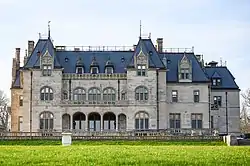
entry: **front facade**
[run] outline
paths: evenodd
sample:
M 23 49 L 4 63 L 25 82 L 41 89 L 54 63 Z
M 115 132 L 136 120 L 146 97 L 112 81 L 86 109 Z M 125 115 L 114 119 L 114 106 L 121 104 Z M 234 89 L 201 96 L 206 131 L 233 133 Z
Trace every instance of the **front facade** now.
M 59 131 L 70 130 L 79 132 L 92 131 L 127 131 L 136 130 L 171 129 L 180 132 L 185 129 L 199 130 L 208 129 L 215 129 L 222 133 L 229 132 L 238 133 L 240 125 L 239 90 L 230 71 L 225 66 L 218 66 L 215 61 L 205 66 L 202 58 L 191 51 L 183 51 L 163 50 L 163 38 L 157 38 L 157 47 L 152 43 L 151 39 L 139 38 L 138 44 L 126 50 L 119 50 L 106 47 L 75 47 L 71 50 L 65 46 L 54 46 L 50 39 L 39 39 L 35 46 L 34 41 L 29 41 L 27 54 L 24 59 L 24 66 L 20 68 L 20 48 L 16 48 L 16 56 L 13 60 L 12 74 L 11 103 L 12 114 L 11 131 L 33 132 L 46 131 Z

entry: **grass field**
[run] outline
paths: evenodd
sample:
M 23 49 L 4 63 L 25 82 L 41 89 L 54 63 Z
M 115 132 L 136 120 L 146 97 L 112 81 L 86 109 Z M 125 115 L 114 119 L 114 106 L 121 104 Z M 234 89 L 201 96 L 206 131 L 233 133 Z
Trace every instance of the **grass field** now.
M 120 143 L 108 143 L 108 141 L 102 143 L 92 142 L 91 141 L 84 144 L 79 143 L 71 146 L 66 147 L 55 145 L 51 146 L 45 145 L 40 146 L 0 145 L 0 166 L 9 165 L 48 165 L 52 166 L 57 165 L 80 165 L 84 166 L 95 165 L 108 165 L 112 166 L 117 165 L 141 165 L 145 166 L 148 165 L 152 166 L 157 165 L 213 165 L 232 165 L 237 166 L 250 165 L 250 147 L 238 147 L 216 146 L 207 146 L 191 145 L 191 141 L 189 146 L 180 146 L 175 144 L 171 145 L 162 143 L 157 145 L 152 143 L 153 146 L 144 142 L 142 143 L 129 143 L 123 142 L 123 145 L 119 145 Z

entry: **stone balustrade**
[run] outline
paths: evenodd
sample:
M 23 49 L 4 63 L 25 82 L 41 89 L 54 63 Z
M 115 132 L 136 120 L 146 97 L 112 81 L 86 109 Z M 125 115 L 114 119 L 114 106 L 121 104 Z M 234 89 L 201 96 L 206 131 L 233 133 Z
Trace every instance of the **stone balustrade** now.
M 101 73 L 97 74 L 85 73 L 81 74 L 73 73 L 66 73 L 64 74 L 63 75 L 63 79 L 66 80 L 70 79 L 75 80 L 118 80 L 118 79 L 122 80 L 127 79 L 127 74 L 125 73 L 115 73 L 111 74 Z

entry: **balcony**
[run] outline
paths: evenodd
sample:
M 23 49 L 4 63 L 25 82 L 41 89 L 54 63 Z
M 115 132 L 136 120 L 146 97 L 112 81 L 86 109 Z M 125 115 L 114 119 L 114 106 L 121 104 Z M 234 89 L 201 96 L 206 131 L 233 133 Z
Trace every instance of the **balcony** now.
M 126 100 L 109 101 L 81 101 L 68 100 L 65 100 L 61 101 L 61 106 L 77 106 L 94 107 L 98 106 L 99 107 L 124 107 L 128 106 L 128 101 Z
M 127 79 L 127 74 L 125 73 L 116 73 L 110 74 L 102 73 L 96 74 L 86 73 L 82 74 L 70 73 L 66 73 L 64 74 L 63 75 L 63 79 L 66 80 L 70 79 L 75 80 L 110 80 Z

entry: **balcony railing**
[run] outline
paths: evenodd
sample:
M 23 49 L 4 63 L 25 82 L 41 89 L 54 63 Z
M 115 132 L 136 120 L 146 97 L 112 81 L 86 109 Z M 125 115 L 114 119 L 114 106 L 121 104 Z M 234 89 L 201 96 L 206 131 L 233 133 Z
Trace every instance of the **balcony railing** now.
M 87 51 L 91 52 L 89 51 L 134 51 L 134 47 L 132 46 L 56 46 L 56 51 L 83 51 L 87 52 Z
M 91 101 L 85 100 L 87 101 L 81 101 L 67 100 L 63 100 L 62 102 L 61 100 L 61 105 L 64 106 L 91 106 L 89 107 L 97 106 L 101 106 L 108 107 L 112 106 L 113 107 L 117 106 L 119 107 L 124 106 L 128 106 L 128 101 L 126 100 L 109 101 Z
M 116 73 L 110 74 L 102 73 L 96 74 L 86 73 L 82 74 L 70 73 L 64 73 L 63 75 L 63 79 L 68 80 L 66 79 L 81 80 L 112 80 L 123 79 L 127 79 L 127 74 L 125 73 Z

